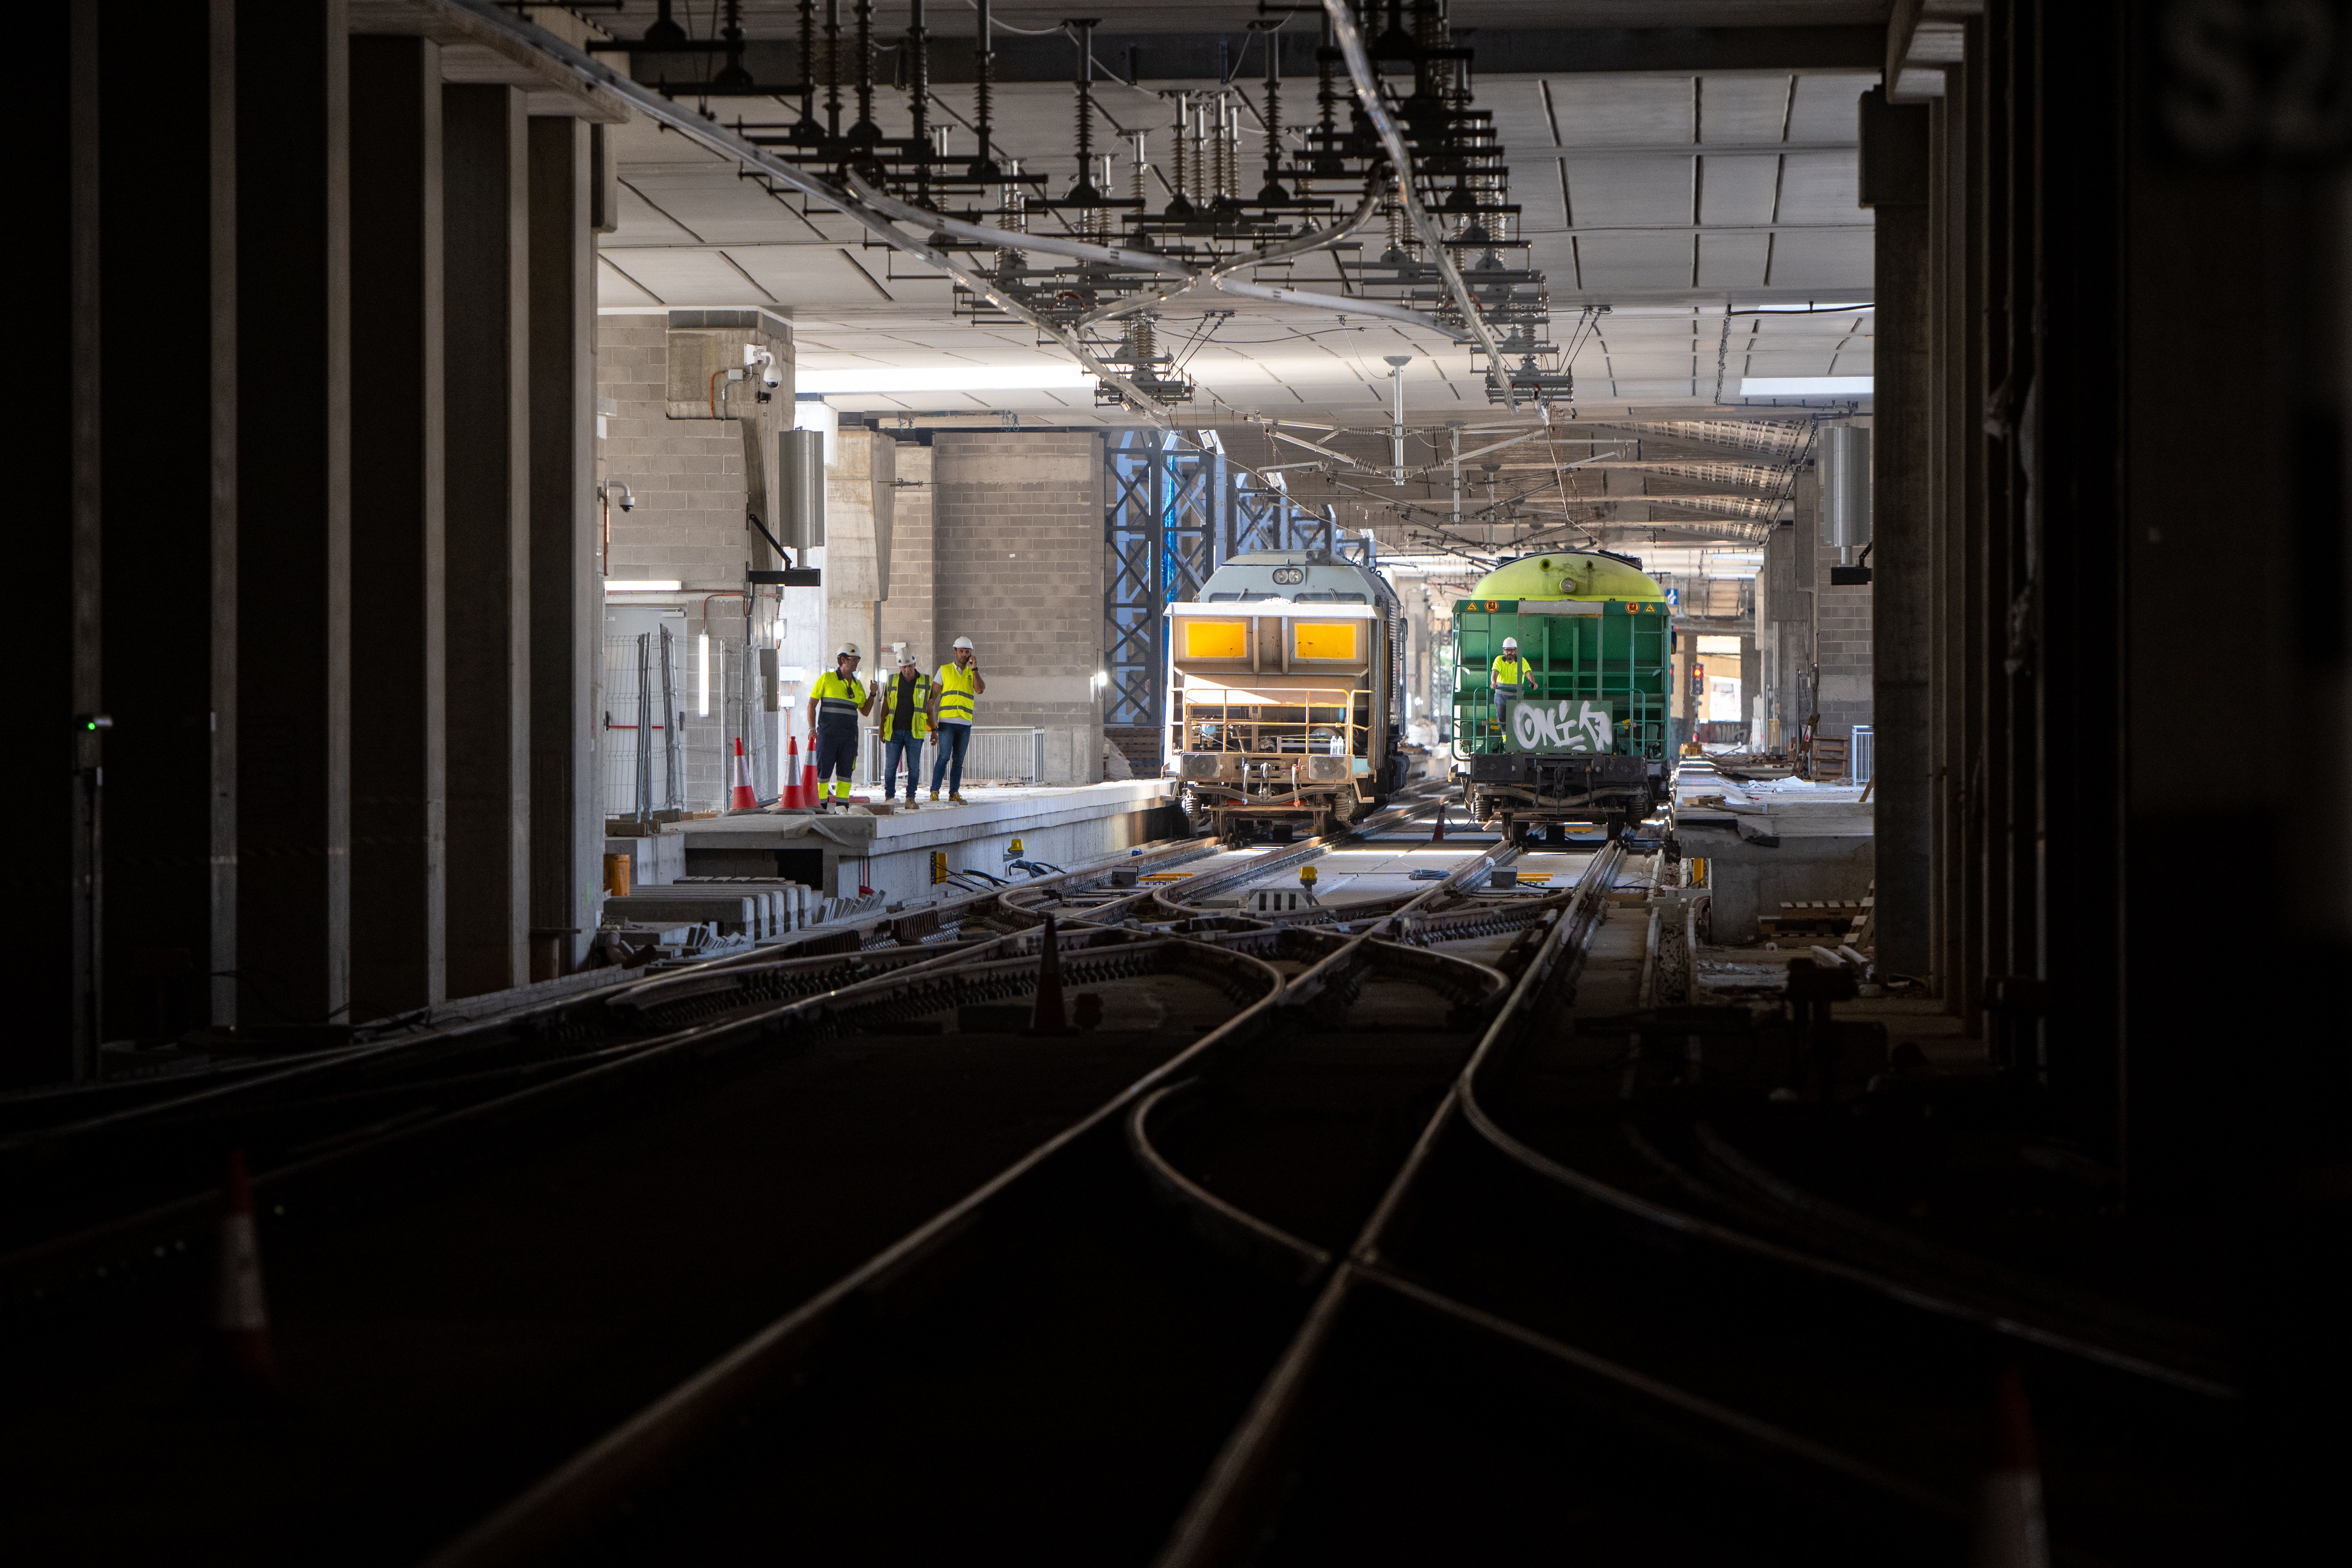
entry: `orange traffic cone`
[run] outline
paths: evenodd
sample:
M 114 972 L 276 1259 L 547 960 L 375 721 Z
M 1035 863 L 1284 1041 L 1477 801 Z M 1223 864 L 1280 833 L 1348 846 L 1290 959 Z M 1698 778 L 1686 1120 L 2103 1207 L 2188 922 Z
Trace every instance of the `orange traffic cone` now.
M 801 780 L 801 800 L 803 810 L 814 811 L 820 808 L 822 797 L 822 787 L 818 779 L 814 759 L 814 740 L 809 752 L 804 754 Z
M 1433 831 L 1430 841 L 1433 843 L 1445 841 L 1446 806 L 1442 802 L 1438 808 Z
M 788 738 L 788 766 L 780 785 L 779 810 L 805 810 L 808 803 L 803 799 L 801 780 L 801 758 L 796 735 Z
M 2021 1371 L 2013 1364 L 2001 1372 L 1997 1390 L 1993 1454 L 1982 1485 L 1974 1563 L 1977 1568 L 2048 1568 L 2050 1556 L 2042 1498 L 2042 1483 Z
M 757 810 L 759 803 L 751 780 L 742 739 L 739 735 L 734 742 L 735 775 L 731 798 L 732 808 L 739 810 Z
M 1055 919 L 1049 914 L 1045 921 L 1038 980 L 1030 1033 L 1042 1036 L 1059 1036 L 1068 1032 L 1067 1015 L 1064 1005 Z
M 229 1156 L 218 1259 L 215 1323 L 220 1371 L 233 1391 L 259 1394 L 275 1388 L 276 1379 L 249 1181 L 241 1149 L 232 1149 Z

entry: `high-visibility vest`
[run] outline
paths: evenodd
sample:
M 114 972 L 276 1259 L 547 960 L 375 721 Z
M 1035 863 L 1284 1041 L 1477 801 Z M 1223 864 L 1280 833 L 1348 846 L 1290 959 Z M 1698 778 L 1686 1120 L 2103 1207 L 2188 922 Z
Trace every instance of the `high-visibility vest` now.
M 1491 672 L 1491 685 L 1499 689 L 1516 690 L 1527 686 L 1533 668 L 1523 657 L 1507 654 L 1496 658 L 1493 662 Z
M 978 674 L 976 666 L 960 666 L 950 662 L 938 672 L 937 684 L 940 695 L 940 717 L 942 723 L 950 722 L 971 723 L 974 721 Z
M 843 677 L 836 671 L 828 671 L 817 678 L 811 689 L 813 698 L 817 701 L 819 723 L 846 720 L 854 723 L 858 717 L 866 698 L 865 689 L 856 677 Z
M 928 732 L 929 679 L 919 672 L 914 675 L 912 683 L 914 690 L 909 734 L 917 742 L 925 739 Z M 882 739 L 887 742 L 894 737 L 896 716 L 901 697 L 902 680 L 895 677 L 882 688 L 880 701 Z

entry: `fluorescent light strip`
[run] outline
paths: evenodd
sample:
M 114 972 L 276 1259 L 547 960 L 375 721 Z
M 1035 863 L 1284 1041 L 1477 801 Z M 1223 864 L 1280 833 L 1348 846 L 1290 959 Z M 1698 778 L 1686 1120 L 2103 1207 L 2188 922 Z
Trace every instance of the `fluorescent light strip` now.
M 1092 378 L 1077 364 L 1032 364 L 1005 366 L 965 365 L 912 368 L 863 367 L 832 370 L 799 369 L 793 381 L 796 393 L 839 395 L 880 395 L 924 392 L 988 392 L 1084 388 Z
M 1742 396 L 1865 395 L 1873 393 L 1874 376 L 1781 377 L 1745 377 L 1740 384 Z
M 618 593 L 675 593 L 681 590 L 682 583 L 678 580 L 608 580 L 604 585 L 604 592 L 608 595 Z
M 709 637 L 707 633 L 698 636 L 698 683 L 697 687 L 698 716 L 708 717 L 709 713 L 710 686 Z

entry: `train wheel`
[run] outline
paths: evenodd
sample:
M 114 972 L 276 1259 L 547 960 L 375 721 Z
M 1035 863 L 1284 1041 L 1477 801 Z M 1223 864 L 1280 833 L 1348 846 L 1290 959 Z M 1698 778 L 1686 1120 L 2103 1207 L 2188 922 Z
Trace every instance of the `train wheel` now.
M 1569 841 L 1568 828 L 1565 823 L 1555 822 L 1547 825 L 1544 836 L 1546 846 L 1557 847 L 1566 847 Z

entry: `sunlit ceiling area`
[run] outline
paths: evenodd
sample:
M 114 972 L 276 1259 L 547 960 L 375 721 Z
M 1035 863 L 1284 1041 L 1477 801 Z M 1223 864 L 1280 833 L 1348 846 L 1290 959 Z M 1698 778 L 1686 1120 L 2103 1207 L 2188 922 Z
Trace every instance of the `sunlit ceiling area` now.
M 1458 100 L 1483 119 L 1507 174 L 1484 194 L 1508 199 L 1454 225 L 1486 224 L 1545 305 L 1527 346 L 1544 346 L 1551 395 L 1503 405 L 1478 343 L 1422 311 L 1377 305 L 1377 258 L 1419 248 L 1393 209 L 1334 245 L 1231 272 L 1255 294 L 1206 284 L 1176 291 L 1146 315 L 1145 348 L 1133 348 L 1134 315 L 1091 327 L 1097 348 L 1149 354 L 1181 396 L 1153 411 L 1098 395 L 1097 376 L 1030 322 L 978 307 L 939 267 L 877 239 L 872 225 L 806 194 L 745 175 L 738 162 L 641 117 L 614 130 L 619 221 L 600 249 L 599 301 L 610 312 L 758 306 L 794 322 L 800 393 L 898 425 L 1175 426 L 1219 430 L 1233 455 L 1364 522 L 1582 522 L 1595 540 L 1647 526 L 1736 545 L 1786 497 L 1788 416 L 1868 410 L 1873 364 L 1873 215 L 1857 202 L 1857 99 L 1877 78 L 1869 46 L 1885 6 L 1823 4 L 1453 5 L 1437 37 L 1459 50 Z M 943 172 L 988 156 L 1023 185 L 942 190 L 927 209 L 1058 241 L 1152 243 L 1133 222 L 1216 189 L 1244 198 L 1315 163 L 1318 125 L 1347 127 L 1352 95 L 1319 6 L 1097 5 L 1091 28 L 1045 9 L 993 6 L 985 95 L 978 78 L 978 3 L 806 5 L 672 6 L 677 36 L 665 51 L 606 49 L 599 56 L 764 145 L 789 148 L 809 123 L 867 122 L 879 144 L 925 144 Z M 633 0 L 616 14 L 593 13 L 602 36 L 641 42 L 660 19 Z M 1438 8 L 1373 5 L 1367 26 L 1428 27 Z M 1743 58 L 1787 58 L 1787 67 L 1711 65 L 1709 39 L 1735 35 Z M 1730 444 L 1695 422 L 1761 418 L 1773 435 Z M 1083 186 L 1129 204 L 1108 216 L 1063 200 Z M 1294 231 L 1342 218 L 1352 196 L 1342 191 Z M 1423 83 L 1379 66 L 1397 100 Z M 800 89 L 803 26 L 815 68 Z M 1611 426 L 1571 440 L 1566 426 Z

